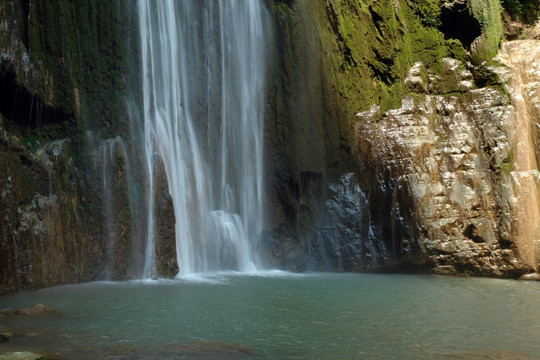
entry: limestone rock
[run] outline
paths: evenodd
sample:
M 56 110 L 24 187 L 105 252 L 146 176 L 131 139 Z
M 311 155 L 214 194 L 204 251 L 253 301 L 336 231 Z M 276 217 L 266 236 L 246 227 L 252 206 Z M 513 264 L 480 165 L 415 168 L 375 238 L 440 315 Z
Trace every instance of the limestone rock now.
M 519 280 L 536 281 L 540 281 L 540 273 L 528 273 L 530 274 L 525 274 L 520 277 Z
M 403 98 L 401 108 L 382 113 L 374 122 L 372 111 L 357 115 L 357 158 L 364 168 L 378 179 L 383 193 L 392 193 L 387 204 L 397 216 L 393 217 L 393 229 L 400 229 L 394 239 L 403 245 L 394 246 L 396 256 L 406 263 L 429 267 L 437 274 L 469 274 L 511 277 L 518 276 L 529 268 L 516 247 L 513 232 L 514 223 L 506 218 L 514 211 L 511 178 L 507 176 L 507 164 L 512 161 L 515 132 L 513 126 L 515 113 L 507 93 L 494 87 L 475 88 L 471 81 L 472 73 L 466 65 L 454 59 L 445 59 L 445 71 L 441 78 L 427 74 L 429 92 Z M 410 73 L 416 73 L 419 65 L 415 64 Z M 410 206 L 411 212 L 403 211 Z M 412 246 L 416 251 L 407 251 Z
M 419 93 L 427 92 L 427 75 L 424 64 L 422 62 L 418 62 L 413 65 L 409 71 L 408 75 L 403 84 L 411 91 Z

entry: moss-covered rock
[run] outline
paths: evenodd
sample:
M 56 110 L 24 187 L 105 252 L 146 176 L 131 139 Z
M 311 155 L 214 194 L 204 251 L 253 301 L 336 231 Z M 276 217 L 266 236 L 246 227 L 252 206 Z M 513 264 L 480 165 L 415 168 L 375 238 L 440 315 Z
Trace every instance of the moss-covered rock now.
M 425 260 L 420 245 L 412 240 L 423 232 L 414 220 L 418 205 L 407 192 L 406 182 L 400 183 L 394 170 L 387 169 L 384 158 L 369 160 L 367 154 L 359 155 L 358 161 L 351 157 L 357 140 L 354 129 L 368 120 L 355 118 L 356 113 L 372 113 L 373 123 L 366 127 L 366 135 L 378 132 L 381 115 L 401 106 L 403 97 L 409 97 L 421 103 L 426 101 L 425 94 L 444 94 L 464 101 L 468 92 L 478 87 L 499 85 L 486 64 L 497 52 L 502 36 L 499 1 L 493 0 L 434 1 L 429 0 L 363 1 L 328 0 L 324 2 L 301 0 L 288 1 L 268 1 L 275 22 L 273 78 L 278 79 L 270 83 L 267 117 L 267 150 L 269 165 L 270 216 L 268 220 L 267 251 L 276 262 L 298 269 L 327 265 L 345 270 L 372 270 L 395 266 L 405 251 L 417 265 Z M 335 203 L 362 203 L 361 220 L 353 221 L 336 209 Z M 362 197 L 349 196 L 349 188 L 361 189 Z M 383 151 L 380 144 L 373 144 L 373 152 Z M 340 230 L 350 225 L 357 229 L 350 232 Z M 330 241 L 324 231 L 333 233 L 335 240 Z M 404 241 L 400 234 L 410 233 L 409 240 Z M 374 168 L 370 171 L 367 162 L 374 161 Z
M 133 83 L 139 80 L 129 70 L 137 60 L 127 53 L 137 53 L 130 40 L 137 44 L 136 3 L 129 1 L 84 0 L 75 2 L 68 0 L 38 1 L 32 0 L 0 2 L 0 116 L 1 206 L 0 247 L 0 293 L 96 279 L 102 277 L 106 269 L 107 247 L 103 240 L 103 174 L 104 170 L 103 139 L 115 138 L 117 134 L 131 135 L 127 98 L 135 95 Z M 132 208 L 126 204 L 128 185 L 125 160 L 117 156 L 114 166 L 115 176 L 111 181 L 115 187 L 113 199 L 120 211 L 114 225 L 122 239 L 116 249 L 127 260 L 131 251 L 131 232 Z M 123 278 L 130 274 L 128 267 L 117 261 L 116 278 Z M 136 145 L 126 140 L 126 152 L 138 152 Z

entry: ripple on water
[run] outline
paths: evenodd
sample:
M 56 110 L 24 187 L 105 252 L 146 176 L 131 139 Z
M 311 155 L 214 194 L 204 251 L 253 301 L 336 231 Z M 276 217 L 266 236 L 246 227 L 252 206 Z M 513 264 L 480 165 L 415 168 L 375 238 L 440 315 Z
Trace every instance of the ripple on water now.
M 1 322 L 17 335 L 9 346 L 20 346 L 22 350 L 37 350 L 60 353 L 67 358 L 94 359 L 98 350 L 100 358 L 130 358 L 122 352 L 128 348 L 132 358 L 151 358 L 150 354 L 173 354 L 210 344 L 238 344 L 255 350 L 247 358 L 279 359 L 310 358 L 339 359 L 349 358 L 428 359 L 438 358 L 491 359 L 499 353 L 508 358 L 524 359 L 537 357 L 540 334 L 540 283 L 527 283 L 503 280 L 422 276 L 352 274 L 294 274 L 276 271 L 252 274 L 224 273 L 206 274 L 185 279 L 118 282 L 104 282 L 65 286 L 1 297 L 0 308 L 13 308 L 45 303 L 58 312 L 22 321 Z M 211 352 L 220 346 L 209 345 Z

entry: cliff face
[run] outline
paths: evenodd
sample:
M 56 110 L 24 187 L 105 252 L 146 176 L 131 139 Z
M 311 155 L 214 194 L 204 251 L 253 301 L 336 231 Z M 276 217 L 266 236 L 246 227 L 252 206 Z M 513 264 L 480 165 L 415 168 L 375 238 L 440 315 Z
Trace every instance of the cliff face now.
M 0 5 L 0 285 L 0 293 L 97 279 L 109 276 L 119 278 L 130 272 L 126 263 L 131 255 L 131 215 L 127 200 L 126 153 L 136 150 L 113 139 L 117 133 L 129 133 L 128 102 L 129 77 L 128 38 L 137 36 L 133 31 L 133 7 L 131 2 L 89 1 L 27 1 L 2 1 Z M 103 216 L 107 207 L 117 207 L 117 219 L 108 225 Z M 113 173 L 108 184 L 103 184 L 106 171 Z M 107 186 L 111 193 L 108 202 L 102 194 Z M 109 245 L 111 238 L 119 244 Z
M 322 269 L 353 271 L 418 271 L 512 277 L 535 270 L 540 260 L 538 167 L 540 130 L 538 47 L 538 40 L 505 43 L 499 56 L 492 61 L 501 45 L 502 30 L 498 0 L 373 0 L 357 1 L 267 0 L 272 31 L 269 46 L 274 52 L 269 65 L 265 130 L 266 202 L 267 216 L 261 254 L 268 264 L 297 270 Z M 0 293 L 83 281 L 140 277 L 146 230 L 145 186 L 140 113 L 138 34 L 135 1 L 71 0 L 0 1 L 0 258 Z M 156 174 L 156 252 L 159 274 L 173 276 L 179 268 L 174 255 L 174 211 L 162 169 Z
M 502 29 L 498 1 L 481 0 L 442 2 L 425 0 L 356 2 L 333 0 L 319 2 L 297 1 L 273 2 L 276 25 L 276 67 L 277 79 L 270 91 L 271 100 L 267 119 L 268 153 L 272 154 L 271 192 L 269 226 L 269 257 L 279 264 L 296 269 L 325 267 L 351 271 L 412 270 L 512 277 L 534 270 L 539 262 L 533 253 L 539 237 L 533 234 L 538 220 L 535 210 L 527 210 L 527 217 L 519 209 L 536 209 L 532 204 L 524 204 L 516 192 L 525 191 L 519 184 L 516 154 L 522 143 L 516 135 L 526 128 L 531 149 L 537 126 L 523 125 L 516 131 L 516 118 L 520 112 L 503 65 L 492 60 L 501 44 Z M 534 178 L 536 166 L 528 159 L 524 177 Z
M 509 83 L 512 105 L 515 115 L 513 123 L 515 149 L 512 170 L 510 174 L 513 193 L 514 234 L 513 238 L 522 258 L 526 263 L 534 267 L 540 264 L 540 183 L 538 168 L 540 161 L 540 62 L 540 23 L 537 23 L 534 36 L 538 40 L 523 40 L 504 43 L 500 57 L 502 62 L 511 68 Z

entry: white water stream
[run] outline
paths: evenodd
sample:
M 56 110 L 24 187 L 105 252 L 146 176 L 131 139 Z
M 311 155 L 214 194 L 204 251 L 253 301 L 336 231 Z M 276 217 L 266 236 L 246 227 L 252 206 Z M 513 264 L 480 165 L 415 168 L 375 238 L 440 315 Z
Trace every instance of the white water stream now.
M 149 204 L 154 204 L 154 166 L 156 157 L 162 157 L 174 206 L 177 256 L 180 274 L 221 270 L 249 271 L 256 269 L 256 244 L 262 230 L 262 162 L 265 55 L 262 19 L 265 10 L 260 0 L 138 0 L 139 7 L 145 127 L 145 143 L 150 187 Z M 153 235 L 156 219 L 151 209 L 143 277 L 149 278 L 157 275 Z

